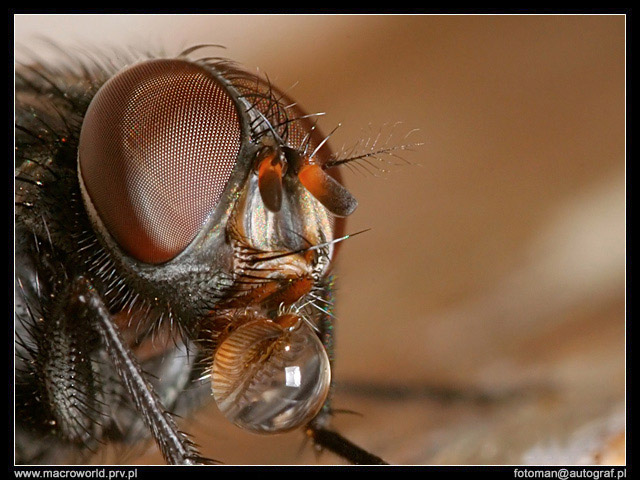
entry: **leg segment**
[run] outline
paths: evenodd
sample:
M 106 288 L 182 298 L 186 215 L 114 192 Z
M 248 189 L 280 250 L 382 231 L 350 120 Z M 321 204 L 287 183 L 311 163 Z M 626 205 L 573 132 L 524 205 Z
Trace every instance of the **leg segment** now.
M 166 461 L 171 464 L 191 465 L 208 462 L 199 453 L 195 445 L 189 440 L 185 434 L 179 431 L 172 417 L 164 408 L 152 386 L 144 377 L 137 361 L 130 351 L 124 344 L 114 323 L 101 298 L 87 279 L 81 277 L 76 280 L 76 298 L 78 303 L 77 314 L 86 316 L 94 324 L 102 339 L 110 359 L 133 401 L 153 435 Z

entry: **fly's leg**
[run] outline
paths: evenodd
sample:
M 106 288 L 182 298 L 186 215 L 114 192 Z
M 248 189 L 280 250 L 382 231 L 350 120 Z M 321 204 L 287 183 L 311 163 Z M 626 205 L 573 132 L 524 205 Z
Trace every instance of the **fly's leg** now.
M 197 448 L 185 434 L 179 431 L 172 417 L 164 408 L 151 384 L 145 380 L 138 362 L 122 340 L 117 328 L 112 319 L 100 296 L 86 278 L 78 277 L 75 282 L 76 314 L 91 322 L 99 333 L 105 346 L 109 357 L 126 389 L 151 432 L 168 464 L 191 465 L 211 462 L 200 455 Z
M 306 427 L 306 433 L 317 448 L 328 450 L 340 456 L 353 464 L 362 465 L 384 465 L 389 464 L 379 457 L 363 449 L 350 441 L 340 434 L 329 427 L 332 412 L 330 404 L 331 397 L 329 396 L 321 411 Z M 334 361 L 334 317 L 331 309 L 333 305 L 333 291 L 334 277 L 330 276 L 319 298 L 321 303 L 318 307 L 323 310 L 318 327 L 322 343 L 327 351 L 332 368 Z
M 353 464 L 360 465 L 387 465 L 388 463 L 351 442 L 336 431 L 318 425 L 313 420 L 307 429 L 307 434 L 319 448 L 326 449 L 344 458 Z
M 52 462 L 67 456 L 75 449 L 94 451 L 109 426 L 109 406 L 118 402 L 118 391 L 107 392 L 104 382 L 108 373 L 96 352 L 99 348 L 100 339 L 93 329 L 87 326 L 66 308 L 73 296 L 64 268 L 57 255 L 43 243 L 19 241 L 16 245 L 15 334 L 16 370 L 15 398 L 16 412 L 16 463 Z M 18 235 L 20 239 L 30 238 L 25 235 Z M 18 227 L 18 233 L 25 233 Z

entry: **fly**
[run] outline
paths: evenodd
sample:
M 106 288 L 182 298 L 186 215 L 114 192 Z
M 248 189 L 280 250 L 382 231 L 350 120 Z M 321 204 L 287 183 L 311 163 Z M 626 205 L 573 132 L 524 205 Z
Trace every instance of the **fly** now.
M 331 428 L 331 405 L 334 285 L 332 266 L 337 244 L 346 239 L 343 220 L 357 208 L 357 201 L 342 184 L 339 166 L 393 152 L 385 148 L 343 158 L 334 154 L 316 124 L 318 115 L 309 114 L 269 81 L 247 73 L 232 62 L 216 57 L 191 58 L 204 47 L 193 47 L 174 57 L 122 58 L 117 65 L 101 57 L 70 58 L 65 66 L 25 65 L 16 70 L 15 200 L 16 463 L 60 463 L 73 451 L 94 451 L 107 442 L 133 443 L 152 436 L 168 464 L 209 464 L 190 437 L 177 429 L 173 414 L 185 414 L 212 396 L 226 418 L 247 431 L 269 434 L 301 429 L 319 449 L 331 450 L 352 463 L 379 464 L 385 461 L 349 441 Z

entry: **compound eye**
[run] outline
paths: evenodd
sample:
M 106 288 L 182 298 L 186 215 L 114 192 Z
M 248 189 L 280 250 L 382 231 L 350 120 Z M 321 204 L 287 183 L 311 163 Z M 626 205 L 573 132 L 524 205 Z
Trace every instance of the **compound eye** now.
M 311 420 L 322 408 L 329 390 L 331 377 L 328 356 L 317 335 L 301 319 L 288 326 L 264 319 L 255 319 L 237 328 L 221 344 L 214 355 L 211 379 L 213 394 L 220 411 L 230 420 L 239 426 L 257 433 L 279 433 L 299 427 Z
M 160 59 L 142 62 L 120 72 L 103 85 L 94 97 L 86 113 L 81 130 L 78 152 L 79 169 L 84 198 L 91 216 L 96 216 L 111 236 L 128 255 L 142 262 L 156 264 L 171 260 L 190 244 L 217 205 L 233 171 L 241 144 L 241 126 L 235 103 L 221 82 L 210 72 L 203 67 L 184 60 Z

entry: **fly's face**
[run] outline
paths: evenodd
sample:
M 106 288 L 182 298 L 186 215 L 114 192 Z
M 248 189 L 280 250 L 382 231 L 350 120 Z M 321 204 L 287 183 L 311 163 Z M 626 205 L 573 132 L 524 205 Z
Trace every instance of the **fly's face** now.
M 136 440 L 120 426 L 126 417 L 121 411 L 135 412 L 155 437 L 168 462 L 189 463 L 201 461 L 193 444 L 177 430 L 168 411 L 180 410 L 182 393 L 193 382 L 204 385 L 228 420 L 255 433 L 276 433 L 303 427 L 317 443 L 352 460 L 379 461 L 329 429 L 332 343 L 332 261 L 335 245 L 342 237 L 342 218 L 354 212 L 357 202 L 342 185 L 336 166 L 349 160 L 336 160 L 313 120 L 275 87 L 234 67 L 226 61 L 192 60 L 182 57 L 139 61 L 119 70 L 105 81 L 83 77 L 91 86 L 78 92 L 80 80 L 62 86 L 47 76 L 37 87 L 29 74 L 22 81 L 18 131 L 35 138 L 47 118 L 62 117 L 65 132 L 46 131 L 59 142 L 35 155 L 36 143 L 21 139 L 16 177 L 19 188 L 16 226 L 19 235 L 17 288 L 20 359 L 25 366 L 20 397 L 44 406 L 44 413 L 30 422 L 30 435 L 55 436 L 70 444 L 88 445 L 104 439 Z M 198 353 L 167 368 L 155 364 L 153 359 L 171 357 L 176 343 Z M 60 390 L 54 377 L 79 385 L 85 400 Z M 46 94 L 48 108 L 26 108 L 29 97 Z M 60 198 L 72 199 L 71 222 L 61 213 Z M 114 390 L 117 401 L 112 410 L 102 406 Z M 159 376 L 157 383 L 143 380 L 142 369 Z
M 332 256 L 333 216 L 321 201 L 345 215 L 355 208 L 355 200 L 323 170 L 320 158 L 315 158 L 310 135 L 303 146 L 289 147 L 257 106 L 248 102 L 224 77 L 211 69 L 180 59 L 148 60 L 128 68 L 111 78 L 95 95 L 85 115 L 79 141 L 78 170 L 82 196 L 96 231 L 114 257 L 120 258 L 124 268 L 155 289 L 161 276 L 165 283 L 177 280 L 190 291 L 175 291 L 173 304 L 191 318 L 200 341 L 213 350 L 212 391 L 223 413 L 243 427 L 260 432 L 275 432 L 297 428 L 315 416 L 325 402 L 331 380 L 328 357 L 315 330 L 315 318 L 293 312 L 324 278 Z M 204 289 L 192 279 L 202 279 L 205 271 L 212 289 Z

